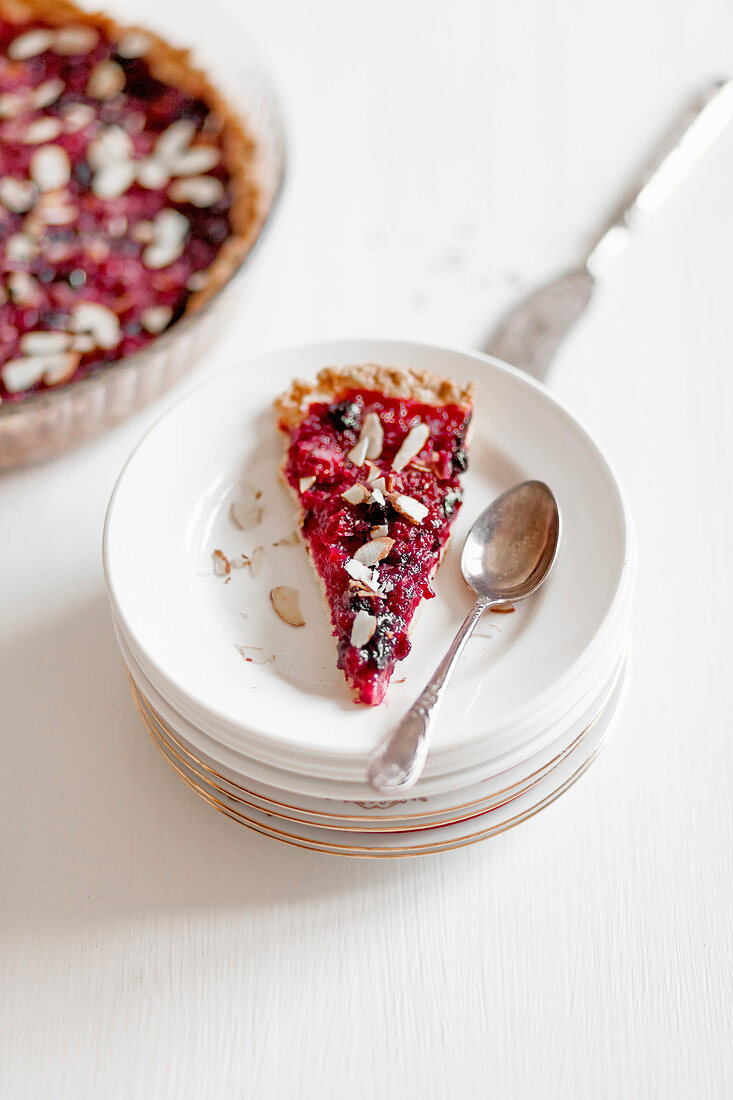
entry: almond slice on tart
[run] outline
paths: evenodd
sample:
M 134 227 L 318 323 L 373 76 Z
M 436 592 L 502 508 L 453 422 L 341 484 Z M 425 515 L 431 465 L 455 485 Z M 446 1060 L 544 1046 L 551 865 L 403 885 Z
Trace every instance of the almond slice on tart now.
M 474 386 L 424 372 L 369 365 L 322 369 L 314 384 L 297 381 L 275 402 L 279 426 L 287 441 L 282 476 L 297 502 L 299 527 L 320 582 L 338 649 L 338 663 L 358 703 L 381 704 L 396 664 L 410 652 L 409 628 L 421 600 L 435 596 L 431 584 L 462 501 L 460 478 L 467 467 L 466 439 L 472 412 Z

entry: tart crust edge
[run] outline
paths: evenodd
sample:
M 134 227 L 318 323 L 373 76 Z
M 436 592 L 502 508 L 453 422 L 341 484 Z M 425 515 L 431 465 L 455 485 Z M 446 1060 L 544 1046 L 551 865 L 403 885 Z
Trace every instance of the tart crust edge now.
M 423 370 L 394 368 L 371 363 L 357 366 L 327 367 L 319 372 L 314 383 L 298 379 L 293 381 L 289 389 L 275 399 L 274 403 L 280 429 L 286 432 L 293 430 L 303 421 L 311 404 L 334 401 L 342 394 L 352 389 L 380 392 L 387 397 L 401 397 L 425 404 L 447 405 L 454 404 L 470 410 L 477 386 L 474 382 L 463 383 Z

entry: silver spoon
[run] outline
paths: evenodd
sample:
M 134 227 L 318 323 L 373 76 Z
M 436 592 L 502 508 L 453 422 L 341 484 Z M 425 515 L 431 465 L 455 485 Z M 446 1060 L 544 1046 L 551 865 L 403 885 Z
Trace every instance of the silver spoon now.
M 449 677 L 476 624 L 487 609 L 526 598 L 537 590 L 549 573 L 555 559 L 560 533 L 560 515 L 554 495 L 543 482 L 531 480 L 520 484 L 502 494 L 476 519 L 465 541 L 461 562 L 464 579 L 476 594 L 476 601 L 431 680 L 395 730 L 380 745 L 371 758 L 368 770 L 369 781 L 379 792 L 392 794 L 406 791 L 414 785 L 422 773 L 428 753 L 430 737 L 436 714 Z

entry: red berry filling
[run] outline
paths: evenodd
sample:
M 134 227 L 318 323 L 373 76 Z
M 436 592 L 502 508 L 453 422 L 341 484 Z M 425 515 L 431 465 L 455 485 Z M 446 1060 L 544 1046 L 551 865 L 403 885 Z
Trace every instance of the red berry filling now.
M 289 483 L 298 494 L 304 514 L 303 534 L 326 593 L 339 652 L 339 664 L 361 703 L 380 704 L 396 663 L 411 650 L 407 631 L 420 600 L 435 596 L 430 584 L 462 500 L 459 476 L 468 466 L 464 444 L 471 411 L 455 404 L 435 406 L 361 390 L 350 390 L 337 404 L 315 403 L 292 435 L 284 472 Z M 362 455 L 353 453 L 370 413 L 376 414 L 382 433 L 381 448 L 377 458 L 354 464 Z M 401 470 L 392 466 L 412 428 L 427 427 L 427 437 L 422 447 Z M 383 555 L 374 564 L 370 563 L 370 543 Z M 358 487 L 347 500 L 341 495 L 354 486 Z M 360 611 L 364 632 L 354 625 Z
M 206 272 L 231 234 L 232 187 L 220 144 L 221 124 L 205 101 L 155 78 L 144 56 L 145 37 L 134 31 L 113 42 L 95 25 L 52 27 L 35 20 L 21 25 L 0 23 L 0 399 L 19 400 L 28 392 L 82 378 L 102 364 L 118 360 L 141 349 L 182 314 L 191 295 L 206 283 Z M 83 309 L 91 302 L 102 309 Z

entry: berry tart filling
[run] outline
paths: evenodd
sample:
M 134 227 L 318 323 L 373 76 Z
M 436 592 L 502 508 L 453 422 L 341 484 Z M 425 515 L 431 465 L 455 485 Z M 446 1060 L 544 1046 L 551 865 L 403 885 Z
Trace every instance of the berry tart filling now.
M 64 0 L 0 0 L 0 400 L 14 402 L 33 392 L 74 381 L 139 350 L 226 282 L 248 248 L 247 235 L 255 220 L 256 193 L 249 177 L 254 146 L 204 75 L 192 67 L 185 51 L 175 50 L 147 31 L 120 27 L 105 17 L 86 13 Z
M 376 706 L 382 701 L 395 665 L 410 652 L 409 627 L 420 601 L 435 596 L 431 584 L 462 501 L 460 478 L 467 467 L 466 439 L 471 417 L 472 387 L 461 387 L 423 372 L 400 372 L 376 366 L 321 372 L 318 386 L 305 395 L 298 384 L 279 402 L 280 425 L 289 438 L 282 475 L 298 501 L 302 534 L 322 586 L 338 645 L 338 663 L 359 702 Z

